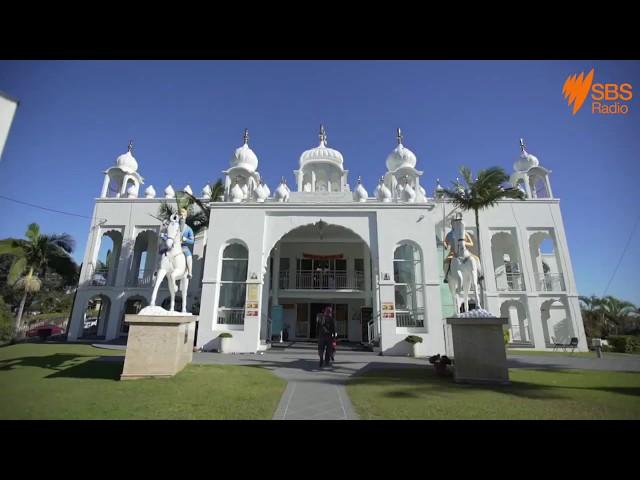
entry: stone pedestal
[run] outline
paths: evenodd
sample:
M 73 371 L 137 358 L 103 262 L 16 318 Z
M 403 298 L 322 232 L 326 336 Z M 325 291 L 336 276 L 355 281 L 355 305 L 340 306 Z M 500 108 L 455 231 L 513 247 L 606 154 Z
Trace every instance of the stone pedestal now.
M 509 378 L 503 332 L 503 325 L 509 324 L 507 318 L 485 318 L 447 318 L 446 322 L 451 328 L 454 362 L 454 377 L 456 382 L 463 383 L 490 383 L 505 384 L 509 383 Z
M 126 315 L 125 320 L 130 326 L 128 336 L 124 367 L 121 376 L 121 380 L 155 377 L 167 378 L 173 376 L 181 370 L 192 361 L 195 330 L 195 323 L 198 317 L 193 315 Z

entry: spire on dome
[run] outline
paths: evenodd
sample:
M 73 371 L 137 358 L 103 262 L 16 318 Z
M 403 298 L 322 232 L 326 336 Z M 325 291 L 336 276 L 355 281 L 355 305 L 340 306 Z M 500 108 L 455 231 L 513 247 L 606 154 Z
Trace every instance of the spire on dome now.
M 520 141 L 521 152 L 524 153 L 525 151 L 525 143 L 523 138 L 521 138 Z
M 245 128 L 244 131 L 243 140 L 243 144 L 248 145 L 249 136 L 248 129 L 249 128 Z
M 130 141 L 128 147 L 128 152 L 132 152 L 133 148 L 133 140 L 130 139 Z
M 321 146 L 326 146 L 327 141 L 327 137 L 325 129 L 323 125 L 321 123 L 320 128 L 319 136 Z
M 400 145 L 402 144 L 403 136 L 400 128 L 397 128 L 397 136 L 396 136 L 398 143 L 398 145 Z

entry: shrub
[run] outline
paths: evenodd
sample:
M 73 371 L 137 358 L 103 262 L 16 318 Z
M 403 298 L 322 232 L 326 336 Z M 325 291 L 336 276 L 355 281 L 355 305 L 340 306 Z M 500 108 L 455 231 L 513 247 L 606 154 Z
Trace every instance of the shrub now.
M 509 342 L 510 340 L 510 331 L 507 329 L 506 328 L 503 332 L 504 342 L 506 346 Z
M 0 341 L 5 341 L 9 340 L 13 337 L 14 329 L 14 322 L 10 310 L 6 305 L 2 297 L 0 297 Z
M 618 336 L 610 336 L 606 338 L 608 342 L 614 352 L 625 353 L 629 353 L 640 352 L 640 337 L 636 336 L 624 335 Z
M 219 335 L 219 338 L 232 338 L 232 334 L 228 332 L 224 332 Z
M 405 338 L 405 341 L 412 344 L 421 343 L 423 342 L 423 338 L 418 336 L 412 335 L 410 335 Z

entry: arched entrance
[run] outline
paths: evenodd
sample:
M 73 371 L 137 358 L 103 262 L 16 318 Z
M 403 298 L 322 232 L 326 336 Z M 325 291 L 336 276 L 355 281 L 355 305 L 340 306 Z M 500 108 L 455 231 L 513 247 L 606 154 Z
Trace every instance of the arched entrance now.
M 103 338 L 106 334 L 111 305 L 111 302 L 108 296 L 101 294 L 91 297 L 87 303 L 83 316 L 83 321 L 81 337 L 84 338 Z
M 367 328 L 362 328 L 371 320 L 375 286 L 373 280 L 374 264 L 369 247 L 362 237 L 347 227 L 331 223 L 328 218 L 296 227 L 283 235 L 272 248 L 265 267 L 262 303 L 261 340 L 278 340 L 285 335 L 289 340 L 312 341 L 317 338 L 316 318 L 326 306 L 332 306 L 335 315 L 338 337 L 345 341 L 359 342 L 366 341 Z

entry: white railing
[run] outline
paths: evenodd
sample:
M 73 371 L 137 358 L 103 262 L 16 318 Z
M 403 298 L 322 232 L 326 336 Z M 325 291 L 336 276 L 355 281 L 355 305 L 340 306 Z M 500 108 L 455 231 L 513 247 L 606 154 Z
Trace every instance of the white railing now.
M 244 325 L 244 309 L 231 309 L 221 308 L 218 312 L 218 324 L 237 325 Z
M 155 282 L 155 270 L 147 269 L 141 269 L 131 283 L 131 286 L 140 287 L 153 287 Z
M 286 271 L 280 271 L 279 274 L 279 289 L 288 289 L 289 287 L 289 271 L 285 270 Z
M 367 339 L 369 344 L 371 344 L 378 339 L 379 336 L 377 326 L 377 322 L 375 318 L 373 318 L 367 322 Z
M 110 285 L 109 278 L 109 267 L 101 267 L 97 268 L 92 263 L 89 268 L 89 273 L 87 279 L 88 284 L 91 286 L 105 286 Z
M 524 291 L 525 289 L 524 281 L 523 277 L 521 273 L 504 273 L 496 276 L 497 290 L 500 291 Z
M 403 310 L 396 310 L 396 327 L 415 327 L 420 328 L 424 327 L 424 312 L 420 310 L 415 311 Z
M 556 273 L 552 274 L 548 273 L 538 274 L 537 281 L 537 291 L 565 291 L 565 285 L 563 275 L 562 273 Z
M 319 289 L 336 290 L 341 289 L 362 290 L 364 283 L 364 276 L 361 272 L 349 273 L 345 271 L 326 271 L 298 270 L 296 273 L 296 278 L 295 289 Z

